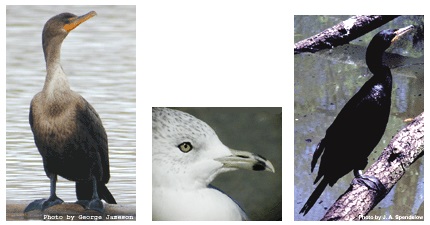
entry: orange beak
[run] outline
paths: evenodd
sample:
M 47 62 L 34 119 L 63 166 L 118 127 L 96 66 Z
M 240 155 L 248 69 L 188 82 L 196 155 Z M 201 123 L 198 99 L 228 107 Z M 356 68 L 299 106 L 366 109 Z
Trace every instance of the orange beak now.
M 69 32 L 78 26 L 82 23 L 89 19 L 93 17 L 98 14 L 94 11 L 92 11 L 84 15 L 78 17 L 74 17 L 69 19 L 70 23 L 66 24 L 63 28 L 68 32 Z

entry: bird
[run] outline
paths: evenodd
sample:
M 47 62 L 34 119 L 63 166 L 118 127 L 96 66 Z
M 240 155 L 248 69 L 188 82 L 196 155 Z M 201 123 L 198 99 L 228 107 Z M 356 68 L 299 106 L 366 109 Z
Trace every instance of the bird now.
M 110 178 L 110 174 L 107 135 L 100 118 L 95 109 L 79 94 L 71 90 L 67 77 L 61 66 L 60 59 L 61 46 L 63 41 L 70 32 L 82 23 L 95 16 L 96 12 L 92 11 L 80 17 L 70 13 L 62 13 L 49 19 L 44 26 L 42 36 L 42 42 L 47 74 L 42 91 L 36 94 L 31 101 L 29 113 L 29 120 L 35 143 L 42 158 L 45 172 L 50 181 L 50 197 L 46 199 L 39 199 L 32 202 L 25 208 L 24 212 L 35 210 L 44 210 L 55 205 L 62 204 L 63 200 L 56 196 L 56 190 L 57 174 L 68 180 L 76 182 L 76 189 L 77 203 L 86 209 L 104 212 L 103 200 L 110 204 L 116 204 L 116 200 L 106 186 Z
M 365 168 L 368 162 L 368 157 L 383 136 L 387 125 L 391 107 L 392 75 L 389 67 L 383 64 L 382 59 L 383 54 L 399 37 L 413 29 L 412 25 L 399 29 L 389 29 L 378 32 L 371 40 L 366 51 L 366 63 L 369 70 L 373 75 L 350 100 L 346 103 L 330 126 L 326 131 L 325 137 L 319 143 L 314 153 L 311 163 L 311 171 L 312 173 L 318 160 L 321 157 L 317 176 L 313 184 L 320 182 L 300 211 L 305 216 L 325 189 L 327 185 L 333 186 L 340 178 L 352 171 L 358 182 L 364 184 L 372 189 L 380 190 L 385 188 L 379 180 L 374 177 L 364 176 L 361 171 Z
M 175 109 L 152 107 L 152 220 L 248 220 L 247 215 L 237 202 L 220 190 L 210 184 L 218 174 L 239 169 L 276 172 L 270 161 L 259 155 L 245 151 L 236 150 L 229 148 L 222 143 L 212 128 L 205 122 L 187 113 Z

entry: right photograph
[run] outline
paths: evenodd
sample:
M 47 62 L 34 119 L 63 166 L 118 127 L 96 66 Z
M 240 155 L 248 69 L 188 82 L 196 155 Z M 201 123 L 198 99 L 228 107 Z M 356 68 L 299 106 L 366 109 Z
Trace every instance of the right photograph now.
M 424 221 L 424 16 L 351 16 L 308 16 L 294 16 L 294 198 L 294 221 L 338 220 L 403 221 Z

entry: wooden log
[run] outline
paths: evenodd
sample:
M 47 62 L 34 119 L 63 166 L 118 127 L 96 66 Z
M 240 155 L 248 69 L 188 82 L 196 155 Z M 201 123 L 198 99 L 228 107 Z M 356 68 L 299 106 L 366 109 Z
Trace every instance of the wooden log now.
M 351 41 L 375 29 L 399 16 L 380 16 L 354 16 L 345 21 L 344 21 L 313 36 L 304 40 L 300 41 L 295 44 L 294 53 L 295 54 L 306 52 L 310 52 L 313 53 L 320 50 L 325 49 L 330 49 L 340 45 L 347 44 Z
M 31 202 L 17 201 L 7 201 L 6 206 L 6 220 L 10 221 L 33 220 L 58 221 L 132 221 L 136 221 L 136 209 L 135 205 L 123 205 L 105 204 L 105 212 L 101 213 L 91 210 L 86 210 L 81 206 L 74 203 L 65 203 L 51 207 L 42 212 L 43 211 L 36 210 L 25 213 L 24 212 L 25 207 Z
M 342 195 L 339 198 L 326 213 L 322 220 L 355 220 L 372 219 L 365 217 L 390 191 L 405 173 L 410 165 L 424 155 L 424 112 L 418 116 L 408 125 L 395 135 L 388 146 L 384 150 L 376 162 L 366 171 L 365 175 L 373 176 L 379 179 L 386 189 L 385 191 L 370 190 L 366 186 L 359 184 L 354 184 Z M 417 218 L 411 218 L 411 220 L 421 220 L 418 216 Z

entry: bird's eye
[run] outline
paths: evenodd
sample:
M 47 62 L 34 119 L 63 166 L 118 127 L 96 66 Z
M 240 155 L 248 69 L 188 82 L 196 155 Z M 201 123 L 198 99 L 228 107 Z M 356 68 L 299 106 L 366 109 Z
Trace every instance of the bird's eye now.
M 193 149 L 193 145 L 192 147 L 191 143 L 187 142 L 184 142 L 179 145 L 178 146 L 178 147 L 181 151 L 186 153 L 192 150 Z

